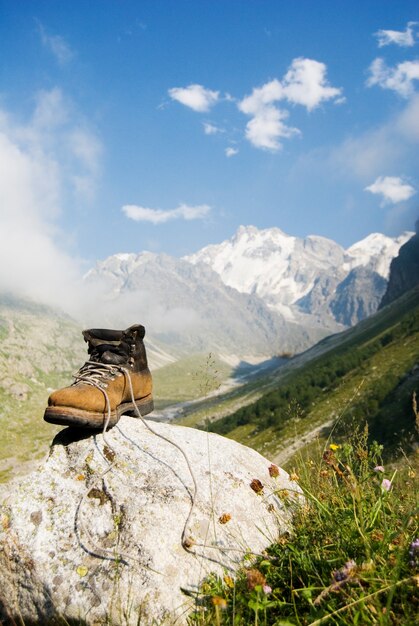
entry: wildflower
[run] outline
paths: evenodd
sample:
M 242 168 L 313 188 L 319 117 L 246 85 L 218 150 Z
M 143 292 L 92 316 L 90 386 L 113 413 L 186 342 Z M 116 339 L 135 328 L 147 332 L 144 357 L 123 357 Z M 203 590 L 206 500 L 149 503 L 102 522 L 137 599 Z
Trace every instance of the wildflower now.
M 390 480 L 388 479 L 383 479 L 381 485 L 381 487 L 382 491 L 386 491 L 388 492 L 391 490 L 392 486 L 392 484 Z
M 232 578 L 229 575 L 225 575 L 223 579 L 225 584 L 229 587 L 232 588 L 234 588 L 234 582 Z
M 320 605 L 325 598 L 329 596 L 330 592 L 337 592 L 349 582 L 349 579 L 353 578 L 357 568 L 356 564 L 354 560 L 349 560 L 341 569 L 337 570 L 332 573 L 332 584 L 328 587 L 325 588 L 313 602 L 314 606 Z
M 351 575 L 352 575 L 356 567 L 356 564 L 354 560 L 350 560 L 340 569 L 334 571 L 332 575 L 335 582 L 340 582 L 344 581 Z
M 380 472 L 384 473 L 385 471 L 384 467 L 380 465 L 377 465 L 374 469 L 374 471 L 378 473 L 379 472 Z
M 296 472 L 292 472 L 290 475 L 290 480 L 292 481 L 296 481 L 298 482 L 300 478 L 298 474 Z
M 250 591 L 256 588 L 256 586 L 262 586 L 266 585 L 266 580 L 264 575 L 258 570 L 253 568 L 246 571 L 247 586 Z
M 269 473 L 272 478 L 274 478 L 278 477 L 279 473 L 279 469 L 276 465 L 272 464 L 271 464 L 268 469 Z
M 414 567 L 418 564 L 419 560 L 419 539 L 417 538 L 413 540 L 409 547 L 409 558 L 410 556 L 409 562 L 410 566 Z
M 272 592 L 272 588 L 269 585 L 265 584 L 262 588 L 264 593 L 267 595 L 268 595 Z
M 263 485 L 259 479 L 253 479 L 250 484 L 250 486 L 254 492 L 258 494 L 262 492 L 263 490 Z
M 333 443 L 332 442 L 329 446 L 330 450 L 335 451 L 339 449 L 340 447 L 340 445 Z
M 227 603 L 226 599 L 219 596 L 213 596 L 211 600 L 213 605 L 222 609 L 226 609 L 227 607 Z

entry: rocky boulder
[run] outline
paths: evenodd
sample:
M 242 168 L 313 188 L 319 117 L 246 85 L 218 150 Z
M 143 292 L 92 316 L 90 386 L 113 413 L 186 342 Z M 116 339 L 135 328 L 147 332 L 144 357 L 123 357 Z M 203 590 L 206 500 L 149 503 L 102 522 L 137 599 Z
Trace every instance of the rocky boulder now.
M 65 429 L 55 437 L 49 457 L 39 469 L 17 483 L 3 486 L 0 496 L 0 622 L 11 623 L 19 617 L 25 622 L 45 624 L 53 617 L 62 616 L 67 623 L 104 624 L 185 624 L 202 581 L 211 572 L 233 576 L 245 558 L 260 553 L 282 533 L 290 529 L 293 511 L 302 497 L 299 488 L 288 476 L 255 451 L 218 435 L 169 424 L 147 422 L 155 432 L 151 432 L 142 422 L 129 417 L 124 417 L 104 438 L 102 434 Z

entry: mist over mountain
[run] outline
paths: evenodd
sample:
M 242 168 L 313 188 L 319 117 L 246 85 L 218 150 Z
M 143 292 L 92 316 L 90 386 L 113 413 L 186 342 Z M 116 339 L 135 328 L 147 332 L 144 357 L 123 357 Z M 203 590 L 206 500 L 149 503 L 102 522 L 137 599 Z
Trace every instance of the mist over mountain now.
M 216 245 L 207 246 L 193 255 L 180 259 L 150 252 L 117 254 L 97 263 L 85 276 L 84 286 L 103 302 L 100 312 L 101 325 L 123 327 L 141 320 L 148 330 L 149 340 L 161 349 L 181 355 L 194 352 L 214 351 L 229 358 L 260 360 L 279 353 L 303 351 L 323 337 L 355 324 L 376 311 L 386 287 L 390 261 L 413 233 L 405 233 L 395 239 L 374 233 L 346 250 L 333 241 L 320 236 L 309 236 L 303 239 L 287 235 L 278 228 L 260 230 L 252 226 L 242 226 L 231 239 Z M 93 312 L 97 317 L 98 311 L 86 312 L 88 320 Z
M 206 265 L 195 265 L 185 260 L 148 252 L 139 254 L 118 254 L 98 263 L 85 277 L 85 281 L 95 289 L 107 294 L 106 307 L 109 324 L 123 326 L 140 319 L 149 330 L 148 335 L 162 344 L 175 349 L 181 354 L 196 352 L 215 351 L 219 354 L 261 359 L 282 352 L 302 350 L 326 334 L 322 328 L 311 328 L 286 320 L 280 312 L 273 310 L 257 295 L 242 293 L 224 283 L 219 275 Z

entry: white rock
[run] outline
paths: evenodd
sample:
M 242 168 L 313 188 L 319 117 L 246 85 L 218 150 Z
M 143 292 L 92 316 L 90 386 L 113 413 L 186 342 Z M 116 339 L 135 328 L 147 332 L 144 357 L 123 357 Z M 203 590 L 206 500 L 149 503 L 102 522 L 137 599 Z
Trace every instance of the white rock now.
M 14 485 L 9 484 L 0 496 L 2 524 L 0 528 L 0 619 L 22 616 L 23 620 L 39 620 L 41 624 L 53 615 L 61 614 L 66 620 L 82 618 L 90 625 L 101 623 L 108 618 L 115 624 L 137 625 L 141 614 L 141 624 L 185 624 L 194 600 L 181 590 L 196 592 L 203 579 L 211 572 L 234 574 L 247 554 L 259 554 L 281 533 L 290 529 L 292 510 L 301 499 L 299 487 L 281 469 L 278 478 L 271 478 L 269 471 L 270 462 L 253 450 L 220 436 L 184 427 L 152 422 L 151 426 L 156 432 L 181 446 L 190 461 L 198 488 L 194 507 L 184 536 L 195 541 L 187 551 L 182 545 L 182 535 L 191 507 L 195 487 L 185 459 L 175 446 L 152 433 L 140 421 L 124 416 L 105 437 L 115 453 L 114 459 L 101 434 L 80 433 L 83 438 L 75 441 L 73 431 L 66 429 L 55 438 L 48 460 L 36 471 Z M 276 492 L 286 488 L 292 497 L 286 506 Z M 263 484 L 263 493 L 257 494 L 249 485 L 255 478 Z

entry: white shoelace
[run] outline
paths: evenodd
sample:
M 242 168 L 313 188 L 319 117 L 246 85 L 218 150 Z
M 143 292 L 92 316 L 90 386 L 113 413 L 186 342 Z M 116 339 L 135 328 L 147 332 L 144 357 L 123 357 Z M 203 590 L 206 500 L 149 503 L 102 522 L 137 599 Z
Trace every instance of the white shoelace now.
M 212 545 L 195 541 L 192 536 L 188 534 L 189 525 L 196 503 L 198 492 L 198 485 L 189 458 L 181 446 L 169 438 L 159 433 L 151 427 L 143 417 L 135 400 L 130 371 L 121 365 L 106 364 L 89 361 L 74 375 L 75 383 L 80 382 L 94 386 L 104 394 L 106 405 L 106 416 L 103 427 L 102 434 L 105 445 L 111 452 L 114 459 L 116 459 L 116 451 L 109 442 L 106 433 L 111 417 L 111 411 L 109 397 L 106 391 L 107 383 L 102 383 L 103 378 L 111 380 L 120 373 L 125 375 L 129 386 L 132 403 L 136 414 L 146 428 L 156 436 L 178 449 L 184 458 L 193 483 L 193 492 L 191 498 L 191 505 L 181 535 L 181 544 L 184 549 L 192 554 L 198 554 L 190 548 L 197 547 L 217 549 L 223 552 L 240 552 L 244 554 L 250 552 L 241 548 L 231 548 L 218 545 Z M 137 558 L 123 552 L 115 554 L 115 550 L 104 548 L 97 545 L 91 535 L 79 517 L 80 510 L 92 488 L 90 485 L 81 499 L 76 512 L 76 527 L 78 519 L 81 528 L 88 537 L 99 557 L 106 555 L 110 560 L 127 562 L 127 560 L 136 562 Z M 110 472 L 116 464 L 116 460 L 112 460 L 107 468 L 98 476 L 98 480 L 102 481 L 105 475 Z M 104 454 L 107 461 L 110 454 Z

